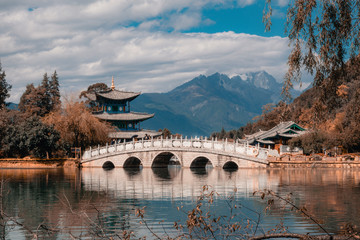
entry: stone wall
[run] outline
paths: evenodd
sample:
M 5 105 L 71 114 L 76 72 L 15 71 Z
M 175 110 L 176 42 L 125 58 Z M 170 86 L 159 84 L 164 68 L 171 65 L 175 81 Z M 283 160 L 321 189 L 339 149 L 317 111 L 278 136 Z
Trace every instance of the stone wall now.
M 331 157 L 318 155 L 312 155 L 308 156 L 302 155 L 283 155 L 280 157 L 269 157 L 268 159 L 270 167 L 290 168 L 295 167 L 312 167 L 335 168 L 360 168 L 360 157 L 357 155 L 352 155 L 343 155 L 335 157 Z

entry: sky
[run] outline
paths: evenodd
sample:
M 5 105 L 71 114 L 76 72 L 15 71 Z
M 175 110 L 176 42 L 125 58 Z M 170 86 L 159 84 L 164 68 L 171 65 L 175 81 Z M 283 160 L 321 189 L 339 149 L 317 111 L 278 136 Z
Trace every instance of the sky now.
M 266 32 L 262 19 L 263 10 L 265 5 L 264 0 L 64 0 L 60 1 L 38 0 L 12 0 L 0 2 L 0 59 L 8 83 L 12 84 L 11 96 L 7 101 L 18 102 L 28 83 L 40 84 L 44 73 L 52 74 L 56 70 L 59 76 L 61 91 L 64 95 L 76 94 L 94 83 L 103 82 L 110 85 L 113 75 L 116 88 L 128 91 L 155 92 L 166 92 L 202 74 L 209 75 L 218 72 L 232 76 L 249 72 L 265 70 L 281 82 L 287 69 L 286 63 L 289 52 L 288 40 L 284 33 L 288 0 L 278 0 L 272 1 L 273 12 L 271 32 Z

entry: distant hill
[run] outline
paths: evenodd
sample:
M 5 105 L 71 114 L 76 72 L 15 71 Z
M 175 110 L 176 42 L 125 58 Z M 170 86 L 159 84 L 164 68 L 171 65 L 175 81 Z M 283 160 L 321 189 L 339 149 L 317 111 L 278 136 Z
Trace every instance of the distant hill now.
M 10 102 L 11 103 L 7 103 L 7 108 L 11 110 L 20 110 L 18 108 L 18 104 L 17 104 Z
M 218 73 L 208 76 L 201 75 L 166 93 L 144 93 L 132 102 L 132 107 L 133 111 L 155 113 L 155 117 L 142 123 L 142 128 L 155 129 L 160 129 L 167 128 L 174 133 L 178 133 L 189 136 L 199 135 L 204 136 L 209 136 L 211 132 L 218 131 L 223 127 L 226 129 L 234 129 L 246 124 L 262 112 L 262 106 L 269 103 L 277 103 L 280 99 L 282 84 L 277 82 L 271 75 L 264 71 L 260 71 L 241 75 L 230 78 L 226 75 Z M 295 91 L 292 93 L 296 96 L 301 93 Z

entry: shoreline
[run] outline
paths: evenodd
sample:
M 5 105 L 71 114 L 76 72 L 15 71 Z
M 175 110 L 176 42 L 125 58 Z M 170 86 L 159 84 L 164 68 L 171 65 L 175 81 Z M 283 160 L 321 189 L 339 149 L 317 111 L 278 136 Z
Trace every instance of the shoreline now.
M 62 158 L 44 159 L 30 158 L 32 159 L 26 158 L 22 159 L 14 158 L 8 158 L 4 159 L 0 159 L 0 169 L 6 169 L 10 168 L 19 169 L 23 168 L 26 169 L 34 168 L 32 169 L 53 168 L 78 168 L 80 163 L 81 162 L 77 159 L 73 158 Z
M 305 159 L 299 159 L 300 156 L 284 156 L 286 157 L 269 158 L 269 163 L 267 168 L 360 168 L 360 160 L 358 157 L 353 160 L 346 160 L 341 158 L 328 158 L 324 157 L 320 160 L 314 160 L 309 156 L 301 156 Z M 0 169 L 34 169 L 57 168 L 81 168 L 81 163 L 79 159 L 71 158 L 38 159 L 34 158 L 28 159 L 6 158 L 8 159 L 0 159 Z

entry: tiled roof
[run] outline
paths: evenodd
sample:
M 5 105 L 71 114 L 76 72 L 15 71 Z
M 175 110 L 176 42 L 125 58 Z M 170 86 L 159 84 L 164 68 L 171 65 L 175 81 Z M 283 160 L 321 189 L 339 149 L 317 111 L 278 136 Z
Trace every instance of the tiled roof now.
M 95 93 L 87 93 L 86 96 L 89 100 L 94 101 L 96 101 L 96 97 Z
M 98 114 L 92 114 L 96 117 L 103 120 L 114 120 L 131 121 L 129 120 L 142 121 L 151 118 L 155 115 L 154 114 L 140 113 L 133 112 L 127 113 L 110 114 L 105 112 Z
M 104 91 L 93 93 L 88 93 L 86 94 L 87 98 L 88 98 L 93 101 L 96 101 L 98 96 L 108 99 L 115 100 L 132 100 L 134 99 L 142 93 L 138 92 L 130 92 L 115 90 L 106 90 L 108 91 Z
M 131 100 L 135 98 L 141 94 L 140 92 L 129 92 L 114 90 L 107 90 L 109 91 L 105 91 L 94 93 L 98 96 L 102 96 L 101 97 L 113 100 Z
M 287 122 L 282 122 L 268 131 L 260 131 L 251 135 L 246 135 L 244 140 L 241 142 L 247 142 L 251 144 L 256 141 L 260 142 L 264 142 L 270 143 L 268 138 L 276 137 L 277 135 L 285 137 L 290 137 L 288 138 L 299 136 L 305 133 L 307 131 L 293 121 L 289 121 Z M 302 129 L 303 130 L 295 130 L 290 128 L 295 124 L 298 127 Z M 290 129 L 294 133 L 292 134 L 288 133 Z
M 130 139 L 134 137 L 141 139 L 141 138 L 145 138 L 146 133 L 149 137 L 156 137 L 161 135 L 163 133 L 147 130 L 143 130 L 141 131 L 125 131 L 111 132 L 109 135 L 110 138 L 123 139 Z

